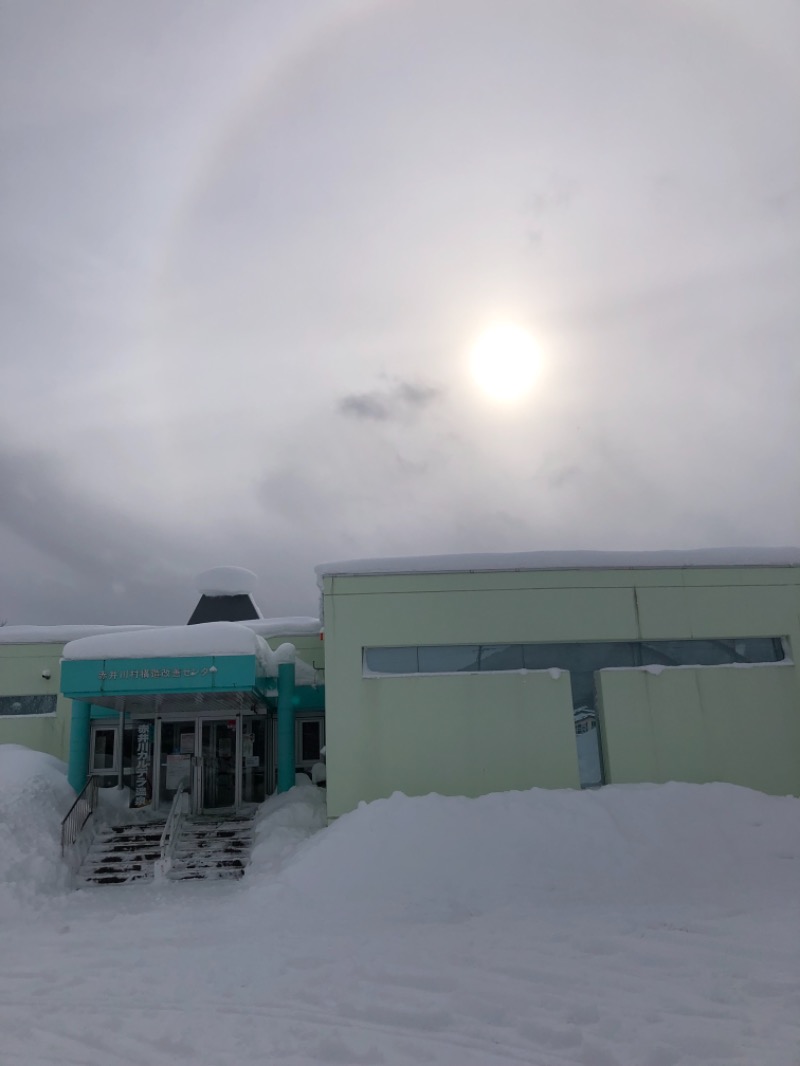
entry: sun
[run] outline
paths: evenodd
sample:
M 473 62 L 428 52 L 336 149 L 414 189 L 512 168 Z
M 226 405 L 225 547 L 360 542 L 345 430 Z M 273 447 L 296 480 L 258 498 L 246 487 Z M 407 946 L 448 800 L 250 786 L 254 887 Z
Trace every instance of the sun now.
M 531 390 L 540 368 L 541 356 L 539 348 L 529 331 L 513 323 L 498 323 L 486 329 L 477 339 L 470 351 L 470 366 L 473 378 L 486 395 L 497 401 L 510 402 L 524 398 Z

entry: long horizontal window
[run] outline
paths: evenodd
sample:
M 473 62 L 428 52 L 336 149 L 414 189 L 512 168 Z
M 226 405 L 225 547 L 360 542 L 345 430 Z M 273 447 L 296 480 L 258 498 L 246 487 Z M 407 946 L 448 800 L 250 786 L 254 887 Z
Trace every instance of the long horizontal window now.
M 36 695 L 0 696 L 0 716 L 24 716 L 54 714 L 56 711 L 57 699 L 56 695 Z
M 445 674 L 461 672 L 494 672 L 558 668 L 573 673 L 591 674 L 600 669 L 613 667 L 672 666 L 712 666 L 778 662 L 784 659 L 783 641 L 779 638 L 752 637 L 690 640 L 546 643 L 471 645 L 439 645 L 388 647 L 366 647 L 363 651 L 364 675 Z

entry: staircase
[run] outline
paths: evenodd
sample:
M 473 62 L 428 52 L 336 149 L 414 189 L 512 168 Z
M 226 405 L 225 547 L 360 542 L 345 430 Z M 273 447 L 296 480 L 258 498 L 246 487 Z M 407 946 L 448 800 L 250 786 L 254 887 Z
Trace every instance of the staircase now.
M 206 880 L 237 879 L 243 876 L 250 857 L 253 841 L 253 812 L 241 812 L 235 815 L 221 816 L 198 816 L 185 819 L 181 826 L 171 868 L 166 875 L 171 880 Z
M 170 868 L 165 875 L 168 880 L 231 880 L 241 878 L 249 861 L 253 840 L 253 810 L 231 815 L 206 815 L 184 818 L 180 825 Z M 77 874 L 78 885 L 118 885 L 154 880 L 155 863 L 161 858 L 160 843 L 165 822 L 160 821 L 104 827 L 98 831 Z
M 82 864 L 77 873 L 78 884 L 116 885 L 153 880 L 153 863 L 160 857 L 160 840 L 164 825 L 162 821 L 113 826 L 107 826 L 98 830 Z

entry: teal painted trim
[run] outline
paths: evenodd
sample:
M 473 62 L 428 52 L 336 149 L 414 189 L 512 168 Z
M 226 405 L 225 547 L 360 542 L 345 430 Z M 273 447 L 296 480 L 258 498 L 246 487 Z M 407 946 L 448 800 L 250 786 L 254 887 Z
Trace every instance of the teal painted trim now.
M 82 701 L 73 700 L 69 744 L 68 781 L 77 794 L 82 790 L 88 778 L 89 762 L 90 717 L 91 711 L 90 704 Z
M 278 670 L 277 754 L 278 778 L 278 793 L 286 792 L 295 785 L 295 721 L 294 706 L 295 684 L 295 662 L 279 663 Z
M 61 666 L 62 694 L 69 698 L 91 701 L 92 697 L 158 694 L 174 693 L 178 694 L 223 691 L 252 691 L 257 685 L 257 666 L 255 655 L 167 658 L 99 660 L 63 660 Z
M 325 689 L 324 685 L 310 686 L 296 685 L 293 700 L 293 705 L 296 711 L 313 711 L 325 713 Z M 258 694 L 267 702 L 274 703 L 278 698 L 278 687 L 274 682 L 264 688 L 259 687 Z
M 325 690 L 323 685 L 316 686 L 297 686 L 295 690 L 294 703 L 295 709 L 299 711 L 315 711 L 324 712 L 325 706 Z
M 118 719 L 119 712 L 114 709 L 92 705 L 90 711 L 90 716 L 91 720 L 104 719 L 109 718 Z

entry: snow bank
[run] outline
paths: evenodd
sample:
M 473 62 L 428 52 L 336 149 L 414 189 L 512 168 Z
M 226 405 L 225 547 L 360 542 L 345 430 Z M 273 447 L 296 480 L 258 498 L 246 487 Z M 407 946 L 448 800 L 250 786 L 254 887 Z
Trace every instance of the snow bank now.
M 768 898 L 771 892 L 800 895 L 800 799 L 774 797 L 726 784 L 696 785 L 671 783 L 666 785 L 609 786 L 596 791 L 538 790 L 495 794 L 474 799 L 433 795 L 412 799 L 400 794 L 358 808 L 302 847 L 281 877 L 318 907 L 387 913 L 397 918 L 421 921 L 453 920 L 508 907 L 678 903 Z
M 684 550 L 643 551 L 542 551 L 511 553 L 482 553 L 360 559 L 322 564 L 315 568 L 319 584 L 325 576 L 427 573 L 583 569 L 710 568 L 726 566 L 749 567 L 771 566 L 786 567 L 800 566 L 800 547 L 776 548 L 719 548 Z
M 66 766 L 54 757 L 14 744 L 0 745 L 0 908 L 10 901 L 34 901 L 67 887 L 67 872 L 60 855 L 60 824 L 76 796 L 66 780 Z
M 324 791 L 309 783 L 303 774 L 304 780 L 288 792 L 271 796 L 261 808 L 255 830 L 255 843 L 248 872 L 248 880 L 274 873 L 286 860 L 294 854 L 298 846 L 327 825 L 327 812 Z

